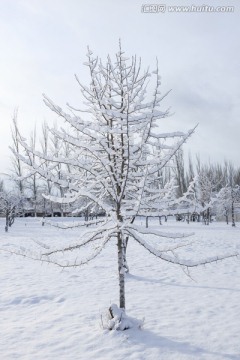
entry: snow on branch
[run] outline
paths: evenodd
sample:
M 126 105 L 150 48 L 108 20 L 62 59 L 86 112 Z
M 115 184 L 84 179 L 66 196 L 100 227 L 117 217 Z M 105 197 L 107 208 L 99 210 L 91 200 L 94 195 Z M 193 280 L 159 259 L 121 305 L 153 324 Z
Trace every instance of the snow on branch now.
M 200 260 L 195 261 L 180 259 L 178 257 L 174 252 L 172 256 L 168 255 L 165 253 L 172 250 L 168 249 L 170 250 L 159 251 L 159 250 L 155 248 L 146 241 L 135 231 L 131 229 L 127 229 L 127 231 L 132 238 L 133 238 L 141 245 L 152 254 L 160 259 L 170 263 L 183 266 L 187 268 L 190 268 L 208 264 L 213 263 L 230 258 L 237 257 L 240 255 L 236 252 L 231 254 L 225 254 L 221 256 L 215 256 Z M 178 247 L 178 245 L 175 249 L 175 251 Z
M 109 239 L 114 235 L 116 231 L 116 227 L 114 226 L 110 227 L 104 226 L 106 227 L 100 227 L 93 230 L 88 230 L 84 233 L 83 233 L 81 237 L 86 239 L 82 241 L 83 242 L 73 244 L 63 248 L 49 251 L 49 252 L 42 254 L 42 256 L 46 256 L 48 257 L 54 254 L 67 252 L 79 249 L 84 246 L 90 243 L 100 239 L 108 237 L 107 238 Z
M 150 228 L 144 228 L 144 227 L 131 224 L 126 227 L 131 231 L 131 230 L 135 230 L 133 231 L 143 234 L 149 234 L 154 235 L 160 237 L 176 239 L 177 238 L 184 238 L 195 235 L 193 234 L 195 233 L 175 233 L 158 231 L 158 230 Z

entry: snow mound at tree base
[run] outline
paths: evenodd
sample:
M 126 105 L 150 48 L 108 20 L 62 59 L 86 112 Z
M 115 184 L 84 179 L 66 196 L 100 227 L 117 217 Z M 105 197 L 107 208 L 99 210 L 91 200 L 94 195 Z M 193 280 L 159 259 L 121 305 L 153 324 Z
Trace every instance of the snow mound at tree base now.
M 124 309 L 119 308 L 116 304 L 112 304 L 109 308 L 107 313 L 106 313 L 104 321 L 102 323 L 104 329 L 111 330 L 119 330 L 121 331 L 131 329 L 141 329 L 143 325 L 144 321 L 145 320 L 140 320 L 127 316 Z

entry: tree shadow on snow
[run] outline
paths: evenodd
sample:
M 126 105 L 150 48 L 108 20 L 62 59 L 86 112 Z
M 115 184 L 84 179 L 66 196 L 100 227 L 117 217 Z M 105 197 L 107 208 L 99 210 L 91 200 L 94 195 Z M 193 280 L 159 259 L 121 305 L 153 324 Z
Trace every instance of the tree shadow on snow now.
M 202 355 L 207 355 L 223 357 L 225 359 L 238 360 L 240 359 L 239 355 L 228 354 L 208 351 L 208 350 L 192 345 L 187 342 L 180 342 L 172 339 L 166 338 L 159 336 L 148 330 L 143 329 L 142 331 L 135 332 L 131 330 L 126 330 L 129 334 L 128 341 L 131 341 L 135 343 L 141 343 L 147 348 L 160 348 L 166 351 L 192 355 L 194 359 L 198 358 Z M 213 289 L 217 290 L 240 291 L 236 289 L 211 287 L 203 286 L 174 284 L 166 281 L 153 279 L 135 275 L 128 274 L 126 278 L 129 281 L 135 280 L 143 282 L 156 283 L 161 284 L 165 286 L 170 286 L 192 288 Z
M 216 290 L 225 291 L 240 292 L 240 289 L 227 288 L 219 287 L 204 286 L 194 285 L 189 285 L 174 283 L 156 279 L 153 279 L 136 275 L 133 275 L 128 273 L 126 277 L 126 280 L 135 280 L 143 282 L 154 283 L 163 284 L 161 285 L 167 286 L 180 287 L 187 288 L 191 288 Z
M 171 352 L 171 353 L 176 352 L 176 356 L 181 353 L 182 354 L 186 354 L 191 355 L 193 359 L 197 359 L 203 355 L 207 355 L 223 357 L 225 359 L 235 360 L 239 360 L 239 355 L 235 355 L 215 352 L 212 352 L 196 346 L 192 345 L 187 342 L 180 342 L 172 339 L 166 338 L 159 336 L 148 330 L 143 330 L 141 331 L 127 330 L 126 333 L 128 333 L 128 342 L 134 344 L 138 343 L 143 345 L 146 348 L 160 348 L 162 351 Z

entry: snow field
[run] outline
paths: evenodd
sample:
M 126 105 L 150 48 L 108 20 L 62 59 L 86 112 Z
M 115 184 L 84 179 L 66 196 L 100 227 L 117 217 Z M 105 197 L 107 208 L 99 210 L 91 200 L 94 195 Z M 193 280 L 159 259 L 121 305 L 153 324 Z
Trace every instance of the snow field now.
M 169 264 L 154 257 L 134 242 L 130 241 L 128 251 L 128 263 L 130 267 L 130 274 L 126 276 L 126 303 L 128 315 L 141 319 L 145 318 L 143 329 L 138 331 L 130 330 L 122 332 L 102 330 L 100 317 L 111 303 L 118 303 L 117 246 L 112 241 L 96 259 L 80 268 L 62 270 L 58 267 L 1 252 L 0 282 L 1 286 L 0 301 L 0 359 L 6 360 L 19 359 L 53 359 L 148 360 L 240 359 L 240 260 L 235 258 L 191 270 L 191 278 L 186 276 L 183 270 L 178 266 Z M 158 227 L 161 231 L 178 232 L 196 232 L 190 239 L 164 240 L 159 245 L 160 250 L 169 244 L 176 244 L 180 242 L 195 242 L 185 248 L 181 248 L 178 253 L 186 259 L 199 259 L 215 255 L 240 251 L 240 227 L 233 228 L 222 223 L 214 223 L 208 226 L 196 223 L 189 224 L 170 221 L 160 226 L 155 221 L 150 220 L 149 226 Z M 1 249 L 14 249 L 21 246 L 35 250 L 41 249 L 35 241 L 61 246 L 81 238 L 82 229 L 62 230 L 47 226 L 42 227 L 39 219 L 17 219 L 8 234 L 4 234 L 4 221 L 0 218 L 0 227 Z M 149 241 L 156 242 L 152 236 Z

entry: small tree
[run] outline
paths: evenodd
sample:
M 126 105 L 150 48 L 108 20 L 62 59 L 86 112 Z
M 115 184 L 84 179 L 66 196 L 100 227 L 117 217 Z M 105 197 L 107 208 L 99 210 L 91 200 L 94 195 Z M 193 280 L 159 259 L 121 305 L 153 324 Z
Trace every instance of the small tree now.
M 42 125 L 42 132 L 40 142 L 41 146 L 41 150 L 45 156 L 49 156 L 50 146 L 49 130 L 46 122 L 45 121 Z M 43 206 L 44 216 L 49 215 L 54 216 L 52 203 L 50 202 L 49 206 L 47 206 L 49 202 L 47 202 L 46 198 L 43 198 Z M 47 179 L 43 179 L 43 186 L 45 194 L 52 194 L 53 184 L 52 182 Z M 42 164 L 42 168 L 43 172 L 47 171 L 50 164 L 51 163 L 47 160 L 43 163 Z
M 214 200 L 214 206 L 216 210 L 216 214 L 225 217 L 227 225 L 228 225 L 229 221 L 229 217 L 230 213 L 231 205 L 229 194 L 229 187 L 226 186 L 222 188 L 221 189 L 217 194 L 215 199 Z
M 20 206 L 22 205 L 22 198 L 21 196 L 14 193 L 15 192 L 9 191 L 9 192 L 3 189 L 0 192 L 0 214 L 2 214 L 5 218 L 5 232 L 8 232 L 9 228 L 13 225 L 16 215 L 20 212 L 21 212 Z
M 230 209 L 232 222 L 232 226 L 235 227 L 236 226 L 235 221 L 235 216 L 236 210 L 240 205 L 240 187 L 236 180 L 238 180 L 237 173 L 232 163 L 230 162 L 226 164 L 227 168 L 227 174 L 228 180 L 226 188 L 226 195 L 230 204 Z
M 164 237 L 173 238 L 183 238 L 188 235 L 166 233 L 156 230 L 149 229 L 133 224 L 134 219 L 145 210 L 145 205 L 150 206 L 152 200 L 156 194 L 154 185 L 156 178 L 171 160 L 194 130 L 190 130 L 186 133 L 178 132 L 160 134 L 158 125 L 158 121 L 167 117 L 170 112 L 161 110 L 162 102 L 165 96 L 160 94 L 160 78 L 158 68 L 152 73 L 148 71 L 141 72 L 141 62 L 134 57 L 129 61 L 125 56 L 120 44 L 119 50 L 113 62 L 109 56 L 105 65 L 88 50 L 86 66 L 89 70 L 90 78 L 90 86 L 84 86 L 76 76 L 84 99 L 85 109 L 79 109 L 68 105 L 70 113 L 67 113 L 44 95 L 44 102 L 49 108 L 69 125 L 70 130 L 51 128 L 51 133 L 61 142 L 67 143 L 71 150 L 66 157 L 63 152 L 49 156 L 36 150 L 21 140 L 21 144 L 26 152 L 33 154 L 34 162 L 30 162 L 28 158 L 19 155 L 20 159 L 43 178 L 52 182 L 63 190 L 63 197 L 46 195 L 47 199 L 62 204 L 69 204 L 85 199 L 82 203 L 82 211 L 87 210 L 89 206 L 101 209 L 106 215 L 104 219 L 84 221 L 84 226 L 94 225 L 85 231 L 80 242 L 72 244 L 60 249 L 52 249 L 42 254 L 40 259 L 56 264 L 62 267 L 71 267 L 79 266 L 96 257 L 111 239 L 115 239 L 117 243 L 117 252 L 118 264 L 120 317 L 116 307 L 112 306 L 110 312 L 117 322 L 111 321 L 109 327 L 123 329 L 130 326 L 125 321 L 124 311 L 126 306 L 125 295 L 125 262 L 126 242 L 128 238 L 133 239 L 155 256 L 170 263 L 189 266 L 196 266 L 200 263 L 180 261 L 175 255 L 173 249 L 165 249 L 161 251 L 157 249 L 146 240 L 145 235 L 152 234 L 160 239 Z M 83 261 L 70 258 L 68 262 L 65 257 L 61 258 L 62 254 L 70 254 L 93 242 L 98 244 L 93 254 Z M 146 98 L 148 81 L 153 76 L 155 83 L 152 98 Z M 41 164 L 49 160 L 49 167 L 45 170 Z M 212 258 L 203 263 L 217 260 Z M 68 227 L 83 225 L 77 224 Z
M 175 165 L 173 169 L 178 187 L 178 197 L 183 196 L 184 192 L 186 192 L 187 189 L 185 177 L 184 164 L 183 152 L 182 148 L 178 150 L 174 157 L 174 165 Z
M 178 205 L 179 213 L 187 214 L 187 221 L 189 225 L 190 219 L 191 216 L 194 220 L 194 221 L 198 219 L 199 220 L 200 215 L 203 211 L 203 209 L 199 196 L 198 180 L 198 176 L 195 176 L 190 182 L 187 190 L 183 195 L 182 197 L 178 199 Z
M 25 195 L 26 183 L 24 179 L 23 178 L 24 172 L 24 168 L 22 163 L 17 155 L 20 151 L 21 146 L 19 142 L 18 123 L 18 111 L 19 110 L 15 109 L 12 119 L 11 133 L 12 141 L 12 146 L 15 151 L 12 155 L 11 161 L 12 165 L 11 168 L 11 174 L 8 174 L 8 178 L 13 181 L 15 191 L 19 194 L 19 196 L 22 200 L 21 199 L 22 203 L 18 205 L 21 207 L 21 211 L 24 212 L 23 202 Z

